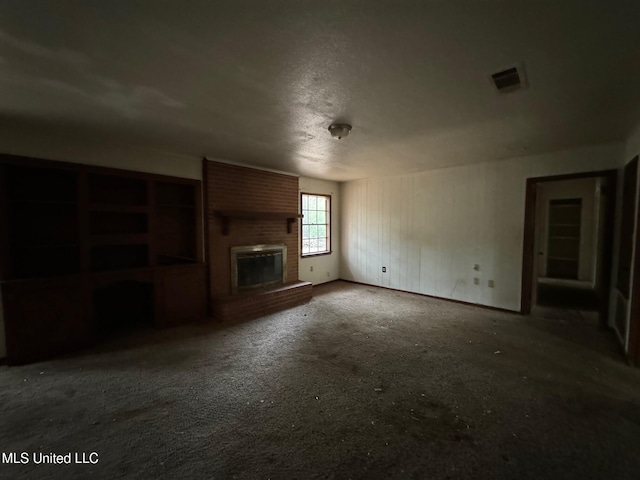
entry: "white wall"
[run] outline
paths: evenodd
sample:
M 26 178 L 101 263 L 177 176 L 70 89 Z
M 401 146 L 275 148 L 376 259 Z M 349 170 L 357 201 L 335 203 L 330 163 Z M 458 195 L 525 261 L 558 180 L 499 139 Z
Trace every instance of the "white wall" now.
M 341 203 L 339 184 L 334 182 L 302 177 L 299 178 L 299 186 L 300 192 L 308 193 L 325 194 L 331 195 L 331 245 L 332 253 L 327 255 L 314 256 L 308 257 L 301 257 L 299 263 L 299 280 L 308 281 L 314 284 L 320 284 L 340 278 L 340 254 L 341 250 L 340 245 L 340 231 L 341 223 L 340 219 Z M 300 238 L 300 228 L 298 228 L 298 235 Z
M 202 155 L 187 156 L 123 143 L 116 139 L 105 138 L 86 140 L 81 136 L 71 137 L 67 134 L 57 133 L 12 131 L 3 127 L 0 131 L 0 153 L 27 156 L 38 158 L 101 166 L 202 180 Z
M 597 178 L 579 179 L 539 183 L 537 187 L 536 204 L 537 209 L 536 222 L 536 250 L 543 253 L 535 258 L 539 260 L 538 271 L 540 277 L 546 277 L 548 245 L 548 224 L 549 204 L 551 200 L 562 199 L 580 198 L 582 201 L 578 275 L 578 280 L 590 282 L 594 285 L 597 252 L 598 214 L 598 205 L 596 198 Z
M 536 156 L 435 170 L 414 174 L 354 181 L 342 184 L 342 238 L 341 277 L 348 280 L 518 311 L 520 307 L 526 178 L 619 168 L 624 145 L 616 143 L 580 148 Z M 480 285 L 474 285 L 474 278 L 478 278 Z M 383 266 L 387 267 L 387 273 L 380 272 Z M 480 266 L 477 272 L 473 268 L 476 263 Z

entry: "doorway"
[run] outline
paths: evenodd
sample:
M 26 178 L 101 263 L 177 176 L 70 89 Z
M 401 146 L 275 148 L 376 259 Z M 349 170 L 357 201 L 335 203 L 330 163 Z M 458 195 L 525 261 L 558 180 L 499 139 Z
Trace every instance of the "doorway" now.
M 592 311 L 595 322 L 604 327 L 608 325 L 609 297 L 613 239 L 613 226 L 617 172 L 613 170 L 528 179 L 526 192 L 521 313 L 530 314 L 533 306 L 540 306 L 567 310 Z

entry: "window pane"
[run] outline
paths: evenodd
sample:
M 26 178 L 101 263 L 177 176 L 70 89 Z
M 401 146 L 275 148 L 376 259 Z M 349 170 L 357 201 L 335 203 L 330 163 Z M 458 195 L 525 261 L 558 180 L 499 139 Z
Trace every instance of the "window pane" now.
M 329 251 L 330 245 L 329 232 L 330 230 L 329 197 L 324 195 L 302 194 L 301 199 L 301 212 L 303 217 L 300 223 L 301 225 L 302 254 L 310 254 L 323 253 Z

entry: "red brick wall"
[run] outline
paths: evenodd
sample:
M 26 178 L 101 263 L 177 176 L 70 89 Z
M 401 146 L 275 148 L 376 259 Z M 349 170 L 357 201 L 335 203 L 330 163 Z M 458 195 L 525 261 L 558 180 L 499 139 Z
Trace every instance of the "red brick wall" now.
M 291 233 L 287 233 L 287 219 L 252 220 L 231 218 L 229 226 L 229 234 L 225 236 L 222 232 L 222 220 L 214 215 L 215 210 L 238 210 L 264 212 L 275 212 L 298 213 L 298 178 L 296 177 L 204 160 L 204 183 L 206 203 L 205 210 L 208 237 L 207 254 L 210 271 L 210 292 L 212 298 L 231 294 L 230 248 L 236 246 L 260 244 L 287 244 L 287 282 L 297 281 L 299 252 L 297 229 L 298 225 L 294 223 Z

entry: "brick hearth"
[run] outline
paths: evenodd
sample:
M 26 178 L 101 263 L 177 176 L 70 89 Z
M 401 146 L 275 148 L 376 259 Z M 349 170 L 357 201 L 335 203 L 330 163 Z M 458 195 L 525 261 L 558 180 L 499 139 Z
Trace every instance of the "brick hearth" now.
M 312 284 L 308 282 L 298 282 L 290 283 L 265 291 L 250 294 L 246 293 L 217 297 L 213 303 L 213 317 L 220 320 L 243 320 L 256 318 L 262 315 L 275 312 L 308 302 L 312 295 Z

